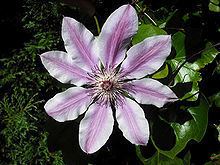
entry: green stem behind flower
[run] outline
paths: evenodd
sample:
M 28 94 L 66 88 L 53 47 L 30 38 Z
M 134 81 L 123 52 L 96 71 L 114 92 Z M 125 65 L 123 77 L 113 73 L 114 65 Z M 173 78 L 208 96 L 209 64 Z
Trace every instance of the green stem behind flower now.
M 100 28 L 98 20 L 96 16 L 94 14 L 94 18 L 96 25 L 98 34 L 100 34 Z

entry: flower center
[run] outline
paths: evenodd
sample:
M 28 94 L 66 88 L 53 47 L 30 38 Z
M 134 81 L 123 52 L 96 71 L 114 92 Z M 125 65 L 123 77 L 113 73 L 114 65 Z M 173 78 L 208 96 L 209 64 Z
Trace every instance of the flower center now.
M 123 84 L 124 82 L 120 80 L 119 74 L 114 70 L 110 71 L 102 70 L 97 67 L 96 70 L 94 70 L 92 74 L 89 74 L 93 81 L 91 84 L 91 86 L 93 89 L 91 93 L 91 94 L 95 100 L 99 103 L 101 103 L 106 102 L 115 104 L 119 97 L 121 97 L 122 94 L 124 90 L 123 88 Z
M 102 83 L 100 85 L 103 90 L 108 91 L 112 90 L 113 86 L 113 82 L 112 82 L 109 80 L 105 80 L 100 82 Z

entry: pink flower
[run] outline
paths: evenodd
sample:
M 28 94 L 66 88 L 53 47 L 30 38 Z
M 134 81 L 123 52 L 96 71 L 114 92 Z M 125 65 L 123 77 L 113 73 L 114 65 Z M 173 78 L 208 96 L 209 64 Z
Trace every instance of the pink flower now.
M 158 107 L 162 107 L 166 103 L 170 101 L 175 101 L 177 98 L 171 89 L 157 81 L 150 78 L 143 77 L 153 73 L 161 67 L 171 50 L 171 39 L 170 35 L 161 35 L 147 38 L 143 41 L 133 46 L 127 51 L 128 46 L 132 37 L 138 31 L 138 18 L 134 8 L 129 5 L 123 5 L 111 14 L 103 26 L 100 35 L 96 37 L 83 25 L 74 19 L 67 17 L 63 17 L 62 30 L 62 37 L 64 41 L 66 52 L 60 51 L 51 51 L 44 53 L 40 56 L 43 64 L 50 74 L 52 76 L 63 83 L 70 83 L 76 85 L 63 92 L 56 95 L 45 104 L 45 109 L 47 113 L 57 121 L 62 122 L 75 119 L 81 114 L 86 113 L 79 126 L 79 142 L 82 150 L 88 153 L 93 153 L 100 149 L 106 142 L 111 134 L 113 129 L 114 120 L 112 111 L 112 107 L 115 107 L 115 117 L 118 123 L 120 129 L 123 133 L 124 137 L 134 144 L 139 145 L 146 145 L 149 138 L 149 126 L 142 109 L 138 103 L 145 104 L 152 104 Z

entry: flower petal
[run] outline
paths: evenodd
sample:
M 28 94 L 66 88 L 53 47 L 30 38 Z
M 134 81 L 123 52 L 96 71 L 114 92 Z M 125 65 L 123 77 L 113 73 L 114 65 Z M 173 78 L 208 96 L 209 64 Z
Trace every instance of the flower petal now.
M 148 78 L 144 78 L 144 79 L 132 81 L 130 87 L 126 87 L 129 92 L 133 93 L 132 95 L 136 101 L 142 104 L 152 104 L 158 107 L 162 107 L 165 103 L 170 102 L 176 101 L 177 99 L 177 97 L 173 91 L 167 86 L 162 84 L 158 81 Z
M 76 119 L 79 115 L 85 112 L 91 101 L 91 98 L 88 93 L 89 93 L 89 90 L 81 87 L 72 87 L 61 93 L 56 94 L 55 96 L 48 101 L 47 102 L 44 107 L 49 116 L 53 117 L 56 120 L 60 122 L 69 121 L 67 120 L 72 120 Z
M 139 43 L 130 48 L 127 53 L 127 57 L 123 63 L 122 64 L 122 76 L 130 76 L 133 78 L 141 78 L 147 75 L 147 74 L 151 74 L 153 73 L 160 68 L 166 59 L 169 55 L 171 51 L 171 36 L 169 35 L 157 35 L 159 36 L 150 37 Z
M 62 29 L 62 37 L 64 41 L 65 47 L 68 53 L 73 59 L 77 61 L 77 65 L 81 66 L 86 69 L 89 70 L 95 66 L 96 64 L 97 66 L 98 59 L 95 52 L 95 38 L 93 35 L 85 26 L 74 19 L 69 17 L 65 17 L 63 18 Z
M 87 73 L 82 69 L 75 65 L 75 61 L 72 60 L 65 52 L 59 51 L 48 51 L 50 52 L 43 53 L 40 57 L 45 68 L 47 69 L 51 76 L 52 76 L 58 80 L 63 83 L 70 83 L 78 85 L 80 85 L 84 84 L 89 81 L 90 78 L 89 77 Z
M 82 149 L 84 151 L 87 153 L 93 153 L 100 149 L 106 142 L 111 134 L 112 133 L 114 121 L 111 108 L 105 104 L 99 104 L 95 103 L 90 106 L 90 107 L 86 113 L 80 124 L 79 131 L 79 142 Z
M 139 145 L 146 145 L 148 141 L 149 137 L 149 127 L 148 122 L 141 107 L 134 101 L 128 98 L 125 98 L 122 102 L 122 103 L 117 106 L 116 111 L 116 118 L 119 124 L 119 128 L 122 130 L 124 137 L 130 141 L 131 143 Z
M 130 42 L 131 37 L 135 34 L 138 29 L 138 18 L 135 9 L 130 5 L 123 5 L 111 14 L 103 26 L 99 37 L 98 38 L 99 47 L 100 51 L 100 55 L 99 55 L 103 63 L 106 67 L 107 68 L 111 68 L 117 64 L 118 64 L 123 60 L 125 56 L 125 52 L 127 47 Z

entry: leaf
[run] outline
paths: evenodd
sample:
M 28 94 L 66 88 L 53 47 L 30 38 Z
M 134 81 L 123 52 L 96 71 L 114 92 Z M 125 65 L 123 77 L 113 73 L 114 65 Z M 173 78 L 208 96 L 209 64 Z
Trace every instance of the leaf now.
M 152 75 L 152 78 L 157 79 L 161 79 L 167 77 L 169 72 L 168 65 L 166 64 L 163 68 L 162 66 L 162 70 L 159 71 Z
M 184 160 L 180 159 L 181 158 L 176 157 L 172 159 L 164 155 L 159 153 L 160 152 L 156 152 L 151 158 L 147 159 L 143 157 L 141 153 L 140 148 L 138 145 L 136 148 L 136 153 L 138 157 L 144 165 L 184 165 Z M 186 165 L 188 163 L 187 161 Z
M 186 99 L 189 101 L 196 101 L 198 98 L 199 87 L 198 84 L 202 79 L 200 72 L 197 72 L 201 69 L 204 68 L 207 64 L 212 63 L 219 53 L 219 51 L 215 48 L 213 46 L 210 42 L 207 42 L 205 50 L 202 53 L 200 58 L 199 58 L 194 62 L 193 63 L 185 62 L 185 54 L 186 56 L 185 49 L 185 44 L 184 46 L 185 40 L 185 34 L 181 32 L 178 32 L 173 35 L 172 39 L 173 41 L 173 45 L 176 51 L 176 57 L 168 62 L 171 66 L 172 70 L 176 70 L 180 65 L 184 63 L 184 64 L 180 69 L 176 75 L 175 77 L 174 84 L 175 86 L 177 83 L 181 83 L 192 82 L 192 87 L 191 91 L 185 94 L 180 100 Z
M 220 107 L 220 91 L 215 94 L 209 97 L 210 102 L 215 104 L 216 107 Z
M 138 43 L 144 40 L 145 38 L 157 35 L 163 35 L 168 34 L 165 31 L 157 27 L 150 24 L 141 24 L 138 29 L 138 30 L 137 34 L 133 37 L 132 43 L 133 45 Z
M 220 12 L 220 8 L 219 3 L 220 5 L 220 0 L 210 0 L 209 5 L 208 6 L 210 11 L 216 12 Z
M 177 53 L 175 58 L 178 58 L 185 59 L 186 54 L 185 47 L 185 34 L 181 32 L 179 32 L 175 33 L 172 37 L 172 42 L 174 49 L 175 47 L 176 53 Z
M 145 165 L 147 160 L 142 154 L 140 148 L 140 146 L 136 146 L 136 153 L 137 157 L 141 160 L 141 162 Z
M 199 105 L 195 107 L 191 107 L 187 109 L 186 110 L 191 114 L 192 118 L 192 119 L 187 121 L 183 124 L 175 123 L 174 122 L 170 123 L 174 130 L 174 132 L 176 136 L 176 143 L 174 147 L 171 150 L 167 151 L 161 150 L 154 144 L 154 140 L 153 143 L 154 145 L 158 151 L 159 152 L 165 155 L 170 158 L 175 158 L 176 155 L 184 149 L 186 145 L 190 140 L 194 140 L 198 142 L 200 142 L 202 139 L 205 133 L 207 127 L 208 121 L 208 113 L 209 105 L 207 101 L 203 96 L 202 98 L 201 96 Z
M 174 79 L 174 85 L 177 85 L 177 83 L 185 83 L 192 82 L 192 86 L 190 91 L 187 93 L 181 98 L 179 99 L 182 100 L 186 99 L 189 101 L 196 101 L 198 98 L 199 87 L 198 84 L 202 79 L 201 74 L 195 68 L 196 64 L 188 63 L 190 62 L 185 62 L 186 58 L 185 41 L 185 34 L 181 32 L 176 32 L 172 37 L 172 41 L 174 49 L 175 47 L 176 53 L 176 57 L 167 62 L 170 64 L 170 65 L 173 71 L 174 71 L 179 68 L 182 64 L 184 64 L 179 70 Z M 212 49 L 208 49 L 202 53 L 204 53 L 204 54 L 201 58 L 196 61 L 199 66 L 201 63 L 205 66 L 208 61 L 210 62 L 212 60 L 205 60 L 203 59 L 207 59 L 207 55 L 210 54 L 211 54 L 214 56 L 216 56 L 216 51 Z M 203 66 L 199 67 L 202 68 L 202 67 Z
M 210 2 L 216 5 L 219 5 L 220 4 L 220 0 L 210 0 Z
M 192 82 L 192 87 L 191 91 L 187 93 L 181 98 L 179 99 L 182 100 L 188 98 L 187 100 L 190 101 L 196 101 L 198 97 L 198 93 L 199 89 L 198 82 L 202 80 L 201 74 L 197 71 L 193 69 L 192 68 L 190 63 L 186 62 L 180 69 L 175 77 L 174 85 L 178 84 L 176 83 L 181 83 Z M 178 68 L 181 63 L 180 60 L 176 59 L 172 59 L 170 62 L 171 67 L 174 69 Z
M 203 68 L 208 64 L 213 62 L 213 61 L 217 56 L 220 52 L 214 47 L 213 46 L 209 41 L 206 45 L 205 49 L 206 50 L 202 52 L 201 56 L 202 57 L 197 60 L 191 65 L 194 70 L 199 70 Z
M 216 127 L 218 134 L 218 140 L 220 143 L 220 124 L 216 125 L 213 125 Z M 219 158 L 220 160 L 220 155 Z

